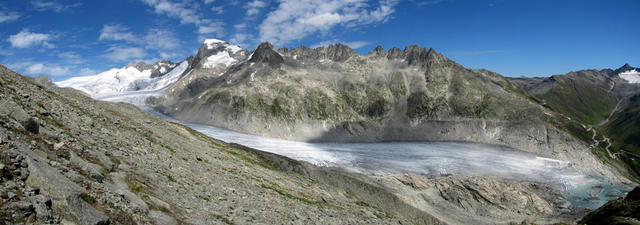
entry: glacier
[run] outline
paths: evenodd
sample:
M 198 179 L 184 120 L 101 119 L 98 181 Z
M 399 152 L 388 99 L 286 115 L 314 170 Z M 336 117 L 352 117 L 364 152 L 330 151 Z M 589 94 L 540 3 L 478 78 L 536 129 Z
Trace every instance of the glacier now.
M 618 75 L 623 79 L 625 80 L 629 83 L 633 83 L 632 84 L 636 83 L 640 83 L 640 72 L 636 70 L 632 70 L 628 71 L 622 72 Z

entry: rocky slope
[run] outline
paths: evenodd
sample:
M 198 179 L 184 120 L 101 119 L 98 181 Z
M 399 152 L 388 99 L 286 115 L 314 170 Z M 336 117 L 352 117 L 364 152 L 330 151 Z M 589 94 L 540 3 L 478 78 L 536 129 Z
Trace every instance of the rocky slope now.
M 65 89 L 51 89 L 0 66 L 0 169 L 2 182 L 0 186 L 0 222 L 6 224 L 26 223 L 101 224 L 203 224 L 292 223 L 301 224 L 318 223 L 327 224 L 350 223 L 376 224 L 405 223 L 439 223 L 436 219 L 403 203 L 382 189 L 363 184 L 346 191 L 338 186 L 320 182 L 310 177 L 312 173 L 321 178 L 323 171 L 310 165 L 216 141 L 183 126 L 150 116 L 132 105 L 96 101 L 78 92 Z M 385 199 L 390 202 L 380 208 L 362 190 L 378 199 Z M 332 177 L 345 177 L 335 173 Z
M 275 50 L 269 43 L 263 43 L 248 55 L 239 54 L 233 63 L 212 71 L 197 63 L 191 73 L 169 87 L 163 95 L 148 102 L 160 111 L 183 121 L 203 123 L 259 135 L 306 141 L 465 141 L 504 145 L 544 156 L 573 162 L 580 171 L 620 181 L 626 181 L 602 162 L 586 147 L 589 143 L 575 136 L 588 134 L 587 128 L 540 104 L 505 78 L 491 71 L 467 69 L 433 50 L 411 45 L 402 50 L 395 48 L 386 51 L 380 47 L 365 56 L 360 55 L 348 47 L 340 44 L 312 49 L 305 47 Z M 203 50 L 209 46 L 204 44 L 194 62 L 210 57 Z M 220 48 L 229 44 L 218 41 Z
M 640 85 L 636 81 L 638 69 L 627 64 L 615 70 L 610 69 L 598 70 L 583 70 L 561 75 L 556 75 L 546 78 L 508 78 L 511 82 L 523 89 L 530 97 L 552 110 L 559 112 L 575 121 L 584 128 L 574 127 L 572 133 L 577 137 L 588 143 L 592 143 L 591 148 L 601 157 L 614 166 L 620 167 L 622 171 L 629 171 L 629 175 L 636 178 L 640 178 L 640 167 L 637 161 L 640 151 L 636 136 L 640 135 L 637 127 L 639 126 L 637 118 L 637 97 L 640 93 Z M 586 127 L 588 132 L 583 132 Z

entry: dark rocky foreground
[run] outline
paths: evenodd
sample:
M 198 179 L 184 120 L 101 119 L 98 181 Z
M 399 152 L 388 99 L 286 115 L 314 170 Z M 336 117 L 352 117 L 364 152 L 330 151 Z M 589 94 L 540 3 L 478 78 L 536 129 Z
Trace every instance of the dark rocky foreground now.
M 616 200 L 611 201 L 594 211 L 590 213 L 578 222 L 579 224 L 600 225 L 605 225 L 640 224 L 640 187 L 636 187 L 635 189 L 628 193 L 626 197 L 622 197 Z

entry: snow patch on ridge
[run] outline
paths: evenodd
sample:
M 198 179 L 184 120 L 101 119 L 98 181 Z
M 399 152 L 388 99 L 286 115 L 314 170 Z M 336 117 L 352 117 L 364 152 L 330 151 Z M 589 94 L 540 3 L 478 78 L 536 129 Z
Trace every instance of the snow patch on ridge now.
M 212 49 L 220 45 L 224 45 L 226 48 L 228 50 L 235 54 L 243 49 L 238 46 L 229 44 L 228 43 L 228 42 L 216 39 L 206 39 L 204 42 L 205 45 L 207 45 L 207 49 Z
M 221 64 L 222 64 L 228 67 L 232 64 L 237 61 L 236 59 L 232 58 L 229 54 L 229 52 L 223 51 L 221 51 L 214 55 L 209 56 L 203 64 L 203 68 L 213 68 Z
M 620 77 L 628 82 L 633 84 L 636 83 L 640 83 L 640 72 L 636 70 L 632 70 L 624 72 L 623 72 L 619 74 Z

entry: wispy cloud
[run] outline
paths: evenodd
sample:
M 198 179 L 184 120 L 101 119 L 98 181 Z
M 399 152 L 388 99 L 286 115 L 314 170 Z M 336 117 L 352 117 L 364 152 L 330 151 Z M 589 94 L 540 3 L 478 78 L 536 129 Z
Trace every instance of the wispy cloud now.
M 9 22 L 14 21 L 20 18 L 21 16 L 21 14 L 17 12 L 4 11 L 0 11 L 0 23 Z
M 78 76 L 85 76 L 98 74 L 100 71 L 88 68 L 82 68 L 75 74 Z
M 49 75 L 56 76 L 69 75 L 70 70 L 69 67 L 65 67 L 56 65 L 47 65 L 40 63 L 36 63 L 38 64 L 33 64 L 26 68 L 25 73 L 32 75 L 48 74 Z
M 189 1 L 185 1 L 179 2 L 167 0 L 141 0 L 146 4 L 154 8 L 155 14 L 165 15 L 171 18 L 179 19 L 181 24 L 193 24 L 198 27 L 198 33 L 201 35 L 214 34 L 222 36 L 223 32 L 223 22 L 205 18 L 197 9 L 201 6 L 195 2 Z M 204 3 L 211 3 L 214 1 L 208 1 Z
M 211 11 L 212 11 L 218 14 L 223 14 L 224 12 L 224 7 L 222 6 L 213 6 L 212 8 L 211 6 Z
M 16 34 L 10 36 L 8 40 L 11 43 L 12 47 L 21 48 L 26 48 L 36 46 L 42 46 L 48 48 L 52 48 L 55 46 L 49 43 L 50 40 L 53 39 L 53 36 L 49 34 L 39 33 L 32 33 L 27 29 L 23 29 L 22 31 Z
M 503 50 L 483 50 L 481 51 L 454 51 L 450 52 L 450 55 L 453 57 L 458 57 L 471 56 L 478 55 L 493 54 L 506 52 Z
M 247 15 L 250 16 L 257 15 L 260 11 L 260 9 L 267 6 L 267 3 L 264 1 L 259 0 L 255 0 L 246 4 L 245 7 L 247 10 Z
M 410 1 L 419 6 L 423 6 L 439 4 L 450 0 L 412 0 Z
M 72 4 L 62 3 L 58 1 L 35 0 L 34 0 L 30 2 L 34 9 L 40 11 L 52 11 L 60 13 L 61 12 L 65 12 L 73 8 L 79 7 L 83 5 L 83 3 L 81 2 L 77 2 Z
M 160 57 L 164 59 L 172 59 L 183 55 L 184 51 L 180 49 L 182 42 L 174 33 L 165 29 L 150 28 L 145 34 L 138 34 L 131 32 L 128 27 L 118 24 L 111 24 L 109 25 L 104 25 L 98 40 L 101 41 L 118 41 L 133 45 L 139 49 L 156 50 Z M 114 59 L 121 62 L 124 57 L 119 54 L 114 49 L 110 49 L 111 53 L 109 53 L 107 58 Z M 140 51 L 136 51 L 135 53 L 140 53 Z M 137 59 L 142 57 L 133 57 Z
M 103 54 L 102 56 L 113 61 L 120 62 L 131 60 L 139 60 L 147 56 L 147 54 L 145 50 L 141 48 L 136 47 L 114 46 L 107 49 L 107 53 Z
M 80 67 L 77 65 L 70 65 L 53 63 L 49 62 L 27 61 L 22 61 L 18 63 L 12 63 L 6 64 L 7 67 L 15 71 L 18 71 L 26 75 L 36 76 L 39 75 L 46 75 L 51 77 L 70 76 L 82 76 L 91 75 L 100 73 L 96 70 L 85 67 Z
M 342 26 L 351 28 L 364 25 L 378 23 L 383 23 L 387 21 L 395 11 L 395 7 L 399 0 L 381 0 L 377 6 L 371 7 L 366 0 L 352 0 L 348 1 L 330 0 L 281 0 L 277 9 L 269 13 L 267 17 L 261 24 L 259 28 L 260 36 L 260 40 L 265 41 L 269 41 L 277 45 L 285 44 L 295 40 L 299 40 L 318 32 L 325 32 L 336 26 Z
M 100 33 L 99 40 L 108 40 L 123 41 L 131 43 L 134 43 L 139 42 L 138 38 L 131 32 L 129 32 L 127 27 L 117 24 L 113 24 L 109 25 L 104 25 Z

